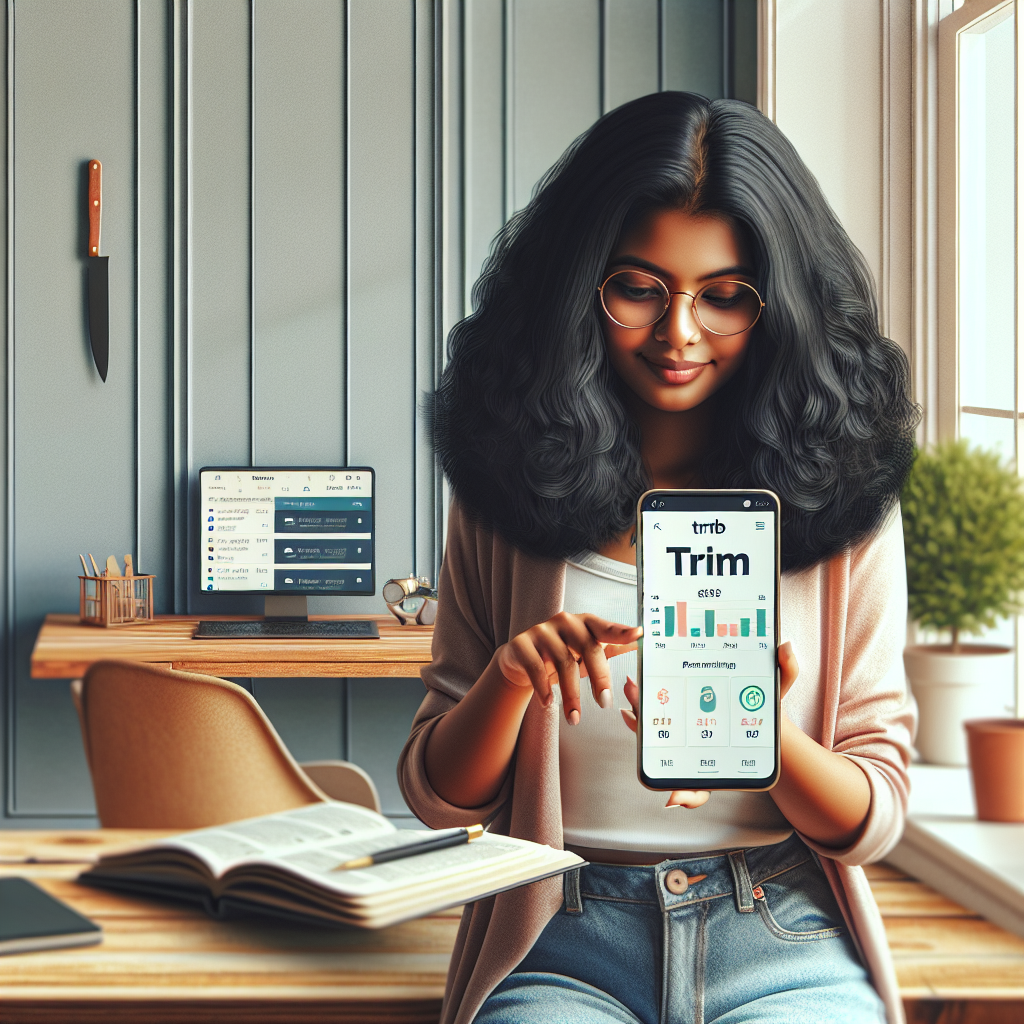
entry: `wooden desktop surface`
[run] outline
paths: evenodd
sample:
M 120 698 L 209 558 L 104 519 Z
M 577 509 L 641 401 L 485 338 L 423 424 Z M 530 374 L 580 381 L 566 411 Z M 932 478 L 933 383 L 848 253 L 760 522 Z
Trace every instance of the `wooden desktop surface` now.
M 0 832 L 0 875 L 27 876 L 104 926 L 104 941 L 100 946 L 0 957 L 0 1020 L 5 1024 L 29 1022 L 145 1022 L 151 1024 L 206 1022 L 436 1022 L 460 912 L 450 911 L 380 931 L 334 931 L 260 920 L 219 922 L 188 906 L 109 893 L 75 884 L 81 864 L 27 864 L 10 862 L 28 855 L 67 859 L 168 833 L 100 830 L 75 832 Z M 885 923 L 910 1024 L 1019 1024 L 1024 1017 L 1024 940 L 1002 930 L 885 864 L 867 868 Z
M 377 618 L 380 640 L 194 640 L 192 636 L 200 616 L 159 616 L 151 623 L 111 628 L 82 625 L 75 615 L 46 615 L 31 655 L 32 678 L 80 678 L 92 663 L 104 659 L 124 659 L 217 676 L 251 677 L 417 677 L 422 666 L 430 663 L 431 626 L 400 626 L 392 616 L 361 616 Z M 243 619 L 239 616 L 202 616 L 206 619 Z M 361 618 L 357 616 L 315 616 L 322 619 Z

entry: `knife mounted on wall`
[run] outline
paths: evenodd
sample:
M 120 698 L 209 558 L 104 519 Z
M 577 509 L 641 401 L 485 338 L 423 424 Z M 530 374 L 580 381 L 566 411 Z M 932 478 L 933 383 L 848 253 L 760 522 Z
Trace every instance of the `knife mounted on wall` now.
M 88 178 L 89 231 L 88 236 L 88 296 L 90 343 L 95 364 L 101 379 L 105 382 L 108 370 L 109 346 L 108 257 L 99 255 L 102 205 L 102 168 L 99 160 L 90 160 Z

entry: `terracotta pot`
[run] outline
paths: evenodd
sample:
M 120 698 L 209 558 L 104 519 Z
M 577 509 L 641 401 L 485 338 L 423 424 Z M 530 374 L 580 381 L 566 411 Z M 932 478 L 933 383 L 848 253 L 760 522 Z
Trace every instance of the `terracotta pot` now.
M 1001 822 L 1024 822 L 1024 719 L 993 718 L 969 720 L 964 723 L 967 734 L 971 769 L 978 820 Z
M 998 715 L 1006 710 L 1003 706 L 1006 692 L 1010 691 L 1014 663 L 1013 652 L 1007 647 L 978 644 L 962 644 L 960 653 L 953 654 L 949 644 L 908 646 L 904 652 L 905 668 L 918 705 L 919 719 L 916 746 L 925 762 L 949 765 L 967 765 L 968 759 L 963 723 L 968 718 Z

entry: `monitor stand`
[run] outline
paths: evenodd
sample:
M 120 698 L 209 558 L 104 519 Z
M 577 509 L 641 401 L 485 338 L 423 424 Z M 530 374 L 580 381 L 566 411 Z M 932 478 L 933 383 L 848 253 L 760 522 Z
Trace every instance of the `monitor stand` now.
M 309 621 L 306 595 L 276 594 L 265 596 L 265 618 L 261 620 L 239 621 L 200 621 L 194 635 L 196 639 L 224 640 L 231 639 L 379 639 L 379 632 L 375 620 L 361 620 Z
M 265 596 L 265 619 L 269 621 L 308 621 L 308 607 L 306 595 L 282 594 L 274 594 Z

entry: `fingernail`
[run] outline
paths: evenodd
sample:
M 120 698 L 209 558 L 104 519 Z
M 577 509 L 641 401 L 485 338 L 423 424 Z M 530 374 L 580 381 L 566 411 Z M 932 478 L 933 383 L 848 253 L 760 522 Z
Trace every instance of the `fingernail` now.
M 580 720 L 580 716 L 579 711 L 574 709 L 569 713 L 568 720 L 570 724 L 574 726 L 578 724 Z
M 598 697 L 598 702 L 601 707 L 605 709 L 611 707 L 613 699 L 610 687 L 600 690 Z

